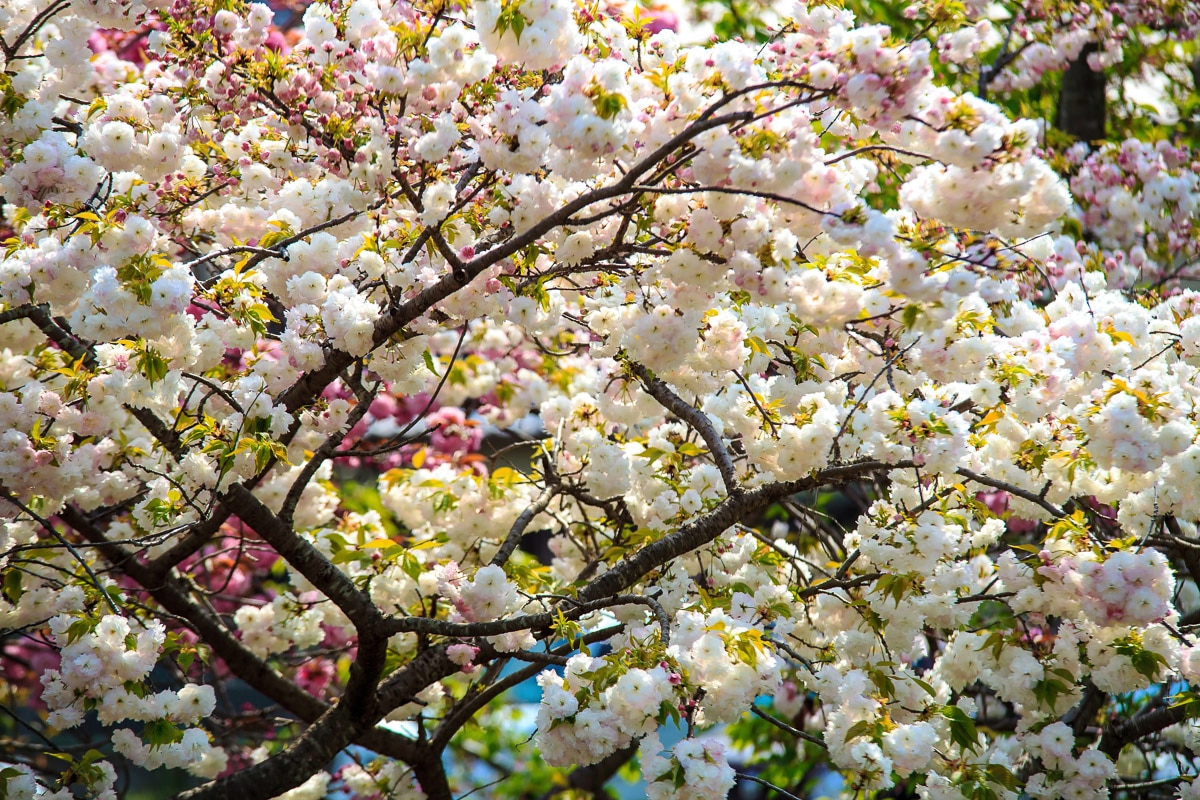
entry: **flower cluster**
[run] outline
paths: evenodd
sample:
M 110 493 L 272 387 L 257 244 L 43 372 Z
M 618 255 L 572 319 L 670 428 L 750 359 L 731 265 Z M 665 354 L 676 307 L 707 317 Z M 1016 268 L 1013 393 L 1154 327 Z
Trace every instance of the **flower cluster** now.
M 117 728 L 113 734 L 115 751 L 149 770 L 161 767 L 186 768 L 195 775 L 214 777 L 225 768 L 226 756 L 222 748 L 213 746 L 206 731 L 194 725 L 214 712 L 216 699 L 211 686 L 188 683 L 177 691 L 166 690 L 151 694 L 146 680 L 159 658 L 167 636 L 160 622 L 135 629 L 125 617 L 109 614 L 95 621 L 85 617 L 61 614 L 50 620 L 50 628 L 61 651 L 60 668 L 43 673 L 43 699 L 50 711 L 47 722 L 55 728 L 64 729 L 81 725 L 88 710 L 95 708 L 100 724 L 110 725 L 127 720 L 147 723 L 141 738 L 129 728 Z
M 479 32 L 483 45 L 502 62 L 523 64 L 531 70 L 550 69 L 564 64 L 569 57 L 580 50 L 582 45 L 581 36 L 574 20 L 572 4 L 559 0 L 485 0 L 474 5 L 475 30 Z
M 1093 152 L 1079 144 L 1066 153 L 1075 171 L 1070 188 L 1080 208 L 1079 222 L 1094 235 L 1102 250 L 1099 256 L 1113 285 L 1128 286 L 1139 282 L 1184 277 L 1195 256 L 1193 231 L 1197 216 L 1197 193 L 1200 189 L 1200 166 L 1187 148 L 1175 147 L 1164 141 L 1151 145 L 1131 139 L 1119 144 L 1107 144 Z
M 1148 729 L 1197 700 L 1195 527 L 1200 515 L 1200 294 L 1181 285 L 1195 256 L 1196 158 L 1181 144 L 1079 145 L 1064 152 L 1043 123 L 1013 117 L 1013 93 L 1096 45 L 1096 67 L 1138 57 L 1127 36 L 1165 60 L 1167 27 L 1194 28 L 1194 11 L 1172 3 L 911 3 L 889 29 L 841 4 L 747 4 L 748 35 L 691 46 L 683 9 L 634 10 L 556 0 L 482 0 L 435 8 L 402 0 L 309 2 L 285 37 L 266 6 L 223 0 L 97 0 L 75 4 L 0 0 L 0 227 L 0 621 L 29 640 L 0 650 L 6 696 L 29 701 L 47 732 L 95 720 L 111 735 L 101 756 L 223 780 L 194 791 L 303 798 L 341 792 L 368 798 L 466 795 L 481 763 L 511 770 L 494 793 L 540 795 L 571 765 L 590 765 L 636 751 L 649 796 L 723 797 L 734 784 L 731 742 L 762 742 L 763 713 L 864 793 L 905 783 L 929 798 L 1103 796 L 1126 744 L 1158 757 L 1185 745 L 1119 721 L 1176 693 L 1181 704 L 1139 715 Z M 502 688 L 538 674 L 537 758 L 513 755 L 534 724 L 491 724 Z M 50 769 L 4 773 L 1 795 L 56 791 Z M 243 680 L 281 713 L 215 703 L 230 680 Z M 109 793 L 112 772 L 93 758 L 85 784 Z M 462 770 L 442 753 L 469 735 Z M 664 724 L 687 732 L 668 748 L 657 735 Z M 334 750 L 357 758 L 325 773 Z
M 671 748 L 668 756 L 662 756 L 662 747 L 656 732 L 644 737 L 639 749 L 644 774 L 649 781 L 647 796 L 650 800 L 662 800 L 678 796 L 682 792 L 698 800 L 725 798 L 735 783 L 735 774 L 728 762 L 727 746 L 718 739 L 683 739 Z
M 1058 582 L 1075 595 L 1074 602 L 1080 604 L 1079 610 L 1097 625 L 1126 625 L 1143 626 L 1162 621 L 1171 611 L 1171 602 L 1174 595 L 1175 581 L 1165 557 L 1153 548 L 1147 548 L 1136 553 L 1125 551 L 1118 552 L 1099 562 L 1090 551 L 1056 559 L 1048 552 L 1043 557 L 1049 562 L 1038 570 L 1038 574 Z M 1043 590 L 1050 597 L 1047 585 L 1043 584 Z

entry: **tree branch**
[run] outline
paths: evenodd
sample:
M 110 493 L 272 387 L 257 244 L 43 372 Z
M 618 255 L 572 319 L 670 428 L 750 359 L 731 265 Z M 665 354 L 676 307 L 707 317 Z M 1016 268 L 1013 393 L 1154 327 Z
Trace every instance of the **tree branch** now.
M 518 546 L 525 531 L 534 518 L 548 507 L 549 503 L 557 493 L 554 487 L 547 487 L 518 517 L 510 528 L 509 532 L 498 550 L 489 563 L 494 566 L 501 566 L 506 563 Z
M 661 405 L 686 422 L 702 437 L 714 459 L 722 478 L 728 496 L 735 497 L 742 494 L 743 490 L 736 477 L 736 471 L 731 454 L 707 415 L 684 400 L 663 381 L 655 376 L 644 366 L 632 360 L 626 360 L 626 365 L 632 374 L 637 377 L 651 396 Z
M 107 561 L 138 584 L 167 612 L 186 621 L 218 658 L 225 662 L 232 673 L 306 723 L 314 722 L 328 710 L 329 705 L 302 690 L 245 647 L 212 612 L 191 600 L 188 590 L 179 578 L 158 574 L 153 565 L 143 565 L 125 548 L 107 541 L 103 533 L 73 506 L 68 506 L 60 515 L 67 523 L 98 548 Z M 415 748 L 409 739 L 381 729 L 371 729 L 356 741 L 376 752 L 407 760 L 413 756 Z
M 310 776 L 326 765 L 342 750 L 378 720 L 378 704 L 374 691 L 382 670 L 386 648 L 386 639 L 361 637 L 345 691 L 337 704 L 331 707 L 284 750 L 257 764 L 178 795 L 178 800 L 244 800 L 249 797 L 274 796 L 300 785 Z
M 1114 761 L 1125 745 L 1185 720 L 1191 711 L 1189 704 L 1162 707 L 1149 711 L 1123 723 L 1115 719 L 1110 722 L 1100 740 L 1098 749 Z
M 430 747 L 438 751 L 446 745 L 457 731 L 480 709 L 509 689 L 535 676 L 545 668 L 544 664 L 534 663 L 510 673 L 489 686 L 466 696 L 457 702 L 445 715 L 430 740 Z M 573 644 L 562 645 L 549 651 L 555 655 L 564 655 L 571 652 L 580 644 L 589 644 L 607 639 L 621 632 L 625 627 L 622 623 L 583 635 Z
M 981 475 L 965 468 L 959 468 L 956 473 L 978 483 L 1007 492 L 1041 507 L 1057 519 L 1065 516 L 1065 512 L 1053 504 L 1047 501 L 1043 497 L 1009 483 Z
M 412 616 L 406 617 L 387 617 L 381 622 L 380 631 L 389 636 L 401 633 L 415 633 L 426 636 L 444 636 L 458 638 L 486 637 L 527 630 L 536 630 L 550 627 L 561 617 L 576 619 L 595 611 L 620 605 L 645 605 L 662 620 L 666 617 L 660 604 L 650 598 L 634 595 L 614 595 L 586 602 L 579 602 L 570 598 L 560 598 L 572 608 L 504 618 L 498 620 L 475 622 L 455 622 L 427 617 Z M 663 632 L 664 641 L 669 641 L 669 625 Z
M 227 493 L 225 503 L 294 568 L 338 606 L 354 624 L 361 637 L 383 620 L 384 616 L 367 595 L 357 588 L 349 578 L 314 547 L 302 538 L 248 490 L 239 484 L 234 484 Z
M 685 525 L 677 531 L 649 544 L 621 561 L 610 570 L 592 581 L 579 591 L 578 598 L 584 602 L 614 594 L 632 585 L 643 576 L 678 557 L 709 543 L 748 514 L 757 511 L 786 496 L 828 485 L 836 485 L 855 481 L 873 473 L 914 467 L 912 460 L 890 463 L 870 460 L 830 467 L 816 472 L 810 477 L 794 481 L 769 484 L 727 498 L 707 513 Z
M 806 732 L 786 723 L 785 722 L 755 706 L 751 706 L 752 713 L 791 735 L 795 737 L 814 744 L 824 749 L 828 749 L 826 744 L 822 738 Z
M 640 742 L 640 736 L 625 747 L 614 752 L 592 764 L 577 767 L 568 774 L 566 787 L 553 789 L 542 795 L 541 800 L 550 800 L 561 793 L 571 790 L 585 793 L 594 798 L 606 798 L 610 797 L 604 791 L 604 786 L 637 752 Z
M 21 319 L 29 319 L 53 342 L 76 361 L 83 360 L 85 366 L 95 366 L 95 354 L 67 330 L 58 324 L 50 315 L 50 305 L 46 303 L 34 305 L 22 305 L 0 313 L 0 324 Z

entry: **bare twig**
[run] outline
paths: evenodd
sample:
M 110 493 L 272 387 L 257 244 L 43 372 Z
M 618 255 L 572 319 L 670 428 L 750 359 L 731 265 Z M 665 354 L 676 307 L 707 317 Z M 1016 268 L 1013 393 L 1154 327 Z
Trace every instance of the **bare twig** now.
M 796 728 L 755 706 L 751 706 L 752 713 L 791 735 L 819 746 L 823 749 L 827 749 L 827 746 L 823 739 L 819 737 Z

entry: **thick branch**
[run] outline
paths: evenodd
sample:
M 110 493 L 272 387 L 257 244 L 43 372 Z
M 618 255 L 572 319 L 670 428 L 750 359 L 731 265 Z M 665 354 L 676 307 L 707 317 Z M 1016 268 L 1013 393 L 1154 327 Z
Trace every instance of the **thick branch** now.
M 324 713 L 325 705 L 273 670 L 264 662 L 243 646 L 212 612 L 194 603 L 181 580 L 173 576 L 159 576 L 138 561 L 135 555 L 123 547 L 107 542 L 103 533 L 86 519 L 84 515 L 72 506 L 67 506 L 59 515 L 86 539 L 97 546 L 103 556 L 116 569 L 135 581 L 167 612 L 188 621 L 204 643 L 212 648 L 214 654 L 223 660 L 234 674 L 302 718 L 312 720 Z
M 514 522 L 504 541 L 489 563 L 494 566 L 501 566 L 506 563 L 516 549 L 528 526 L 536 516 L 546 509 L 556 492 L 552 486 L 542 492 L 518 517 Z
M 1134 742 L 1143 737 L 1186 720 L 1191 708 L 1186 704 L 1159 708 L 1140 715 L 1124 723 L 1118 723 L 1115 719 L 1107 728 L 1100 741 L 1098 749 L 1114 761 L 1125 745 Z
M 19 306 L 0 313 L 0 324 L 21 319 L 28 319 L 33 323 L 55 344 L 77 362 L 81 360 L 86 367 L 94 366 L 96 362 L 95 354 L 90 347 L 83 344 L 69 331 L 51 317 L 49 304 L 45 304 Z M 181 458 L 184 452 L 179 443 L 178 434 L 170 430 L 160 419 L 147 409 L 126 404 L 125 408 L 177 459 Z
M 1095 141 L 1105 138 L 1106 118 L 1106 81 L 1104 72 L 1093 70 L 1088 62 L 1089 56 L 1096 53 L 1098 49 L 1096 43 L 1087 43 L 1077 58 L 1069 64 L 1063 75 L 1062 86 L 1054 126 L 1082 141 Z
M 461 666 L 449 658 L 446 653 L 447 646 L 438 646 L 421 651 L 410 661 L 387 678 L 380 688 L 378 695 L 380 714 L 385 714 L 414 700 L 417 694 L 435 682 L 461 671 Z
M 186 450 L 180 445 L 178 433 L 168 428 L 166 424 L 151 411 L 145 408 L 125 404 L 125 409 L 140 422 L 163 447 L 178 461 L 186 454 Z
M 640 742 L 640 736 L 624 748 L 616 751 L 593 764 L 574 768 L 567 776 L 567 788 L 552 790 L 544 795 L 542 800 L 548 800 L 569 789 L 584 792 L 594 798 L 608 798 L 609 796 L 604 790 L 605 785 L 637 752 Z
M 299 785 L 329 762 L 364 731 L 372 727 L 379 718 L 374 690 L 380 676 L 386 651 L 386 640 L 360 638 L 358 650 L 345 692 L 337 704 L 328 710 L 284 750 L 260 763 L 178 795 L 179 800 L 243 800 L 250 797 L 275 796 Z
M 440 754 L 431 754 L 412 763 L 413 773 L 418 785 L 427 800 L 454 800 Z
M 614 594 L 634 584 L 645 575 L 677 558 L 710 542 L 749 513 L 760 510 L 789 495 L 825 486 L 853 482 L 873 473 L 914 467 L 912 460 L 892 464 L 872 460 L 826 468 L 800 480 L 764 485 L 735 496 L 728 497 L 710 511 L 671 534 L 642 548 L 581 589 L 578 596 L 581 601 L 586 602 Z
M 21 319 L 29 319 L 53 342 L 76 361 L 83 360 L 85 365 L 92 366 L 95 362 L 94 353 L 51 317 L 49 303 L 34 305 L 22 305 L 0 313 L 0 324 Z
M 1107 698 L 1107 694 L 1099 689 L 1089 680 L 1083 695 L 1078 703 L 1064 715 L 1062 721 L 1071 727 L 1076 737 L 1082 736 L 1104 704 Z
M 224 504 L 218 503 L 207 518 L 193 524 L 187 534 L 145 567 L 148 581 L 142 585 L 150 586 L 157 585 L 170 570 L 187 558 L 197 552 L 212 538 L 232 514 Z
M 74 507 L 68 506 L 59 516 L 97 547 L 110 564 L 136 582 L 168 613 L 187 621 L 216 657 L 221 659 L 234 675 L 306 723 L 314 722 L 328 710 L 328 704 L 302 690 L 245 647 L 210 610 L 194 602 L 182 581 L 176 577 L 158 574 L 152 566 L 141 565 L 134 555 L 121 546 L 107 542 L 102 532 Z M 409 739 L 380 729 L 373 729 L 363 734 L 357 741 L 376 752 L 403 759 L 411 758 L 415 748 Z
M 247 489 L 238 483 L 229 489 L 225 501 L 241 519 L 245 522 L 294 568 L 338 606 L 354 624 L 361 636 L 383 619 L 383 615 L 366 594 L 359 590 L 350 579 L 316 549 L 285 524 Z

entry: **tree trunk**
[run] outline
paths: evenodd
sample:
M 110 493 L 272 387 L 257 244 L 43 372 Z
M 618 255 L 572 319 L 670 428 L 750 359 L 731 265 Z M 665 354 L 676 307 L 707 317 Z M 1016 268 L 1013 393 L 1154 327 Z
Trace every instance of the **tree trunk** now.
M 1090 142 L 1104 139 L 1106 126 L 1106 84 L 1104 71 L 1093 71 L 1088 64 L 1088 56 L 1097 50 L 1096 44 L 1088 44 L 1064 72 L 1055 125 L 1060 130 L 1080 140 Z

